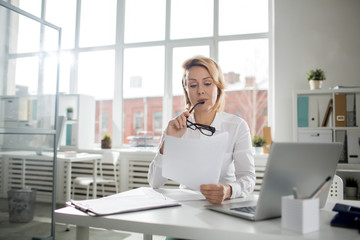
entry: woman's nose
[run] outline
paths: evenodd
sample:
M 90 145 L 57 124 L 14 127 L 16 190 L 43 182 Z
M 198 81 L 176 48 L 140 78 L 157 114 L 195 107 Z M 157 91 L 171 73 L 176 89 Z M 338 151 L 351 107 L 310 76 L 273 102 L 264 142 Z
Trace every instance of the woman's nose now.
M 203 88 L 204 87 L 200 86 L 198 88 L 198 94 L 203 94 L 204 92 Z

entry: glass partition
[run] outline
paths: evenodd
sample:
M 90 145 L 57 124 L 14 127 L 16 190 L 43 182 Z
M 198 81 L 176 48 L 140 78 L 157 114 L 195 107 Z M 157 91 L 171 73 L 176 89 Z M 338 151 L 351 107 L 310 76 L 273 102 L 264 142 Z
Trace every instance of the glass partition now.
M 0 98 L 0 133 L 5 133 L 0 136 L 0 150 L 23 149 L 32 150 L 41 147 L 52 148 L 53 141 L 50 140 L 55 132 L 56 107 L 56 96 L 58 85 L 58 53 L 60 37 L 60 28 L 44 21 L 35 16 L 21 10 L 14 6 L 1 1 L 0 14 Z M 39 137 L 35 134 L 39 134 L 50 135 L 47 137 Z M 15 135 L 19 133 L 27 135 Z

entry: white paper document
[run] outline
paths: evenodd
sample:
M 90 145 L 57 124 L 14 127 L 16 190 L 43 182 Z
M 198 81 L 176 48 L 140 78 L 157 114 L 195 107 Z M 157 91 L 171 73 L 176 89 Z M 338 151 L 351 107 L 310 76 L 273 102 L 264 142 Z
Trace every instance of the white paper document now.
M 227 132 L 205 138 L 199 139 L 190 139 L 167 136 L 166 137 L 164 148 L 162 172 L 163 177 L 171 179 L 192 189 L 199 191 L 202 184 L 215 184 L 219 182 L 220 174 L 228 139 L 228 133 Z
M 199 191 L 195 191 L 188 189 L 171 189 L 162 188 L 158 189 L 151 189 L 151 190 L 161 194 L 167 198 L 165 199 L 171 199 L 175 201 L 182 202 L 186 201 L 205 200 L 205 197 Z

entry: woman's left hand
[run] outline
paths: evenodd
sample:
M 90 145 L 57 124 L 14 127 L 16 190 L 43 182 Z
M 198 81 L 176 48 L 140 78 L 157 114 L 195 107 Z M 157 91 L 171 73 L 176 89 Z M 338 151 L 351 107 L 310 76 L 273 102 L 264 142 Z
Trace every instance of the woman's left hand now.
M 216 204 L 220 204 L 226 199 L 230 198 L 232 193 L 231 185 L 218 183 L 219 184 L 204 184 L 200 186 L 200 190 L 201 192 L 210 203 Z

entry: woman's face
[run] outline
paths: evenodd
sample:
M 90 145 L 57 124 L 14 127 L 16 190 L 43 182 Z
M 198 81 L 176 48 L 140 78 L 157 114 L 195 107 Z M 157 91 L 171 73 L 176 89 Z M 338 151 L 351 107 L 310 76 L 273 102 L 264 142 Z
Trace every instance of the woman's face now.
M 196 108 L 197 111 L 209 111 L 215 104 L 217 99 L 218 93 L 218 89 L 214 82 L 214 81 L 209 73 L 206 68 L 199 66 L 194 66 L 189 69 L 187 76 L 187 90 L 190 101 L 192 106 L 199 102 L 206 102 L 203 104 L 199 104 Z

